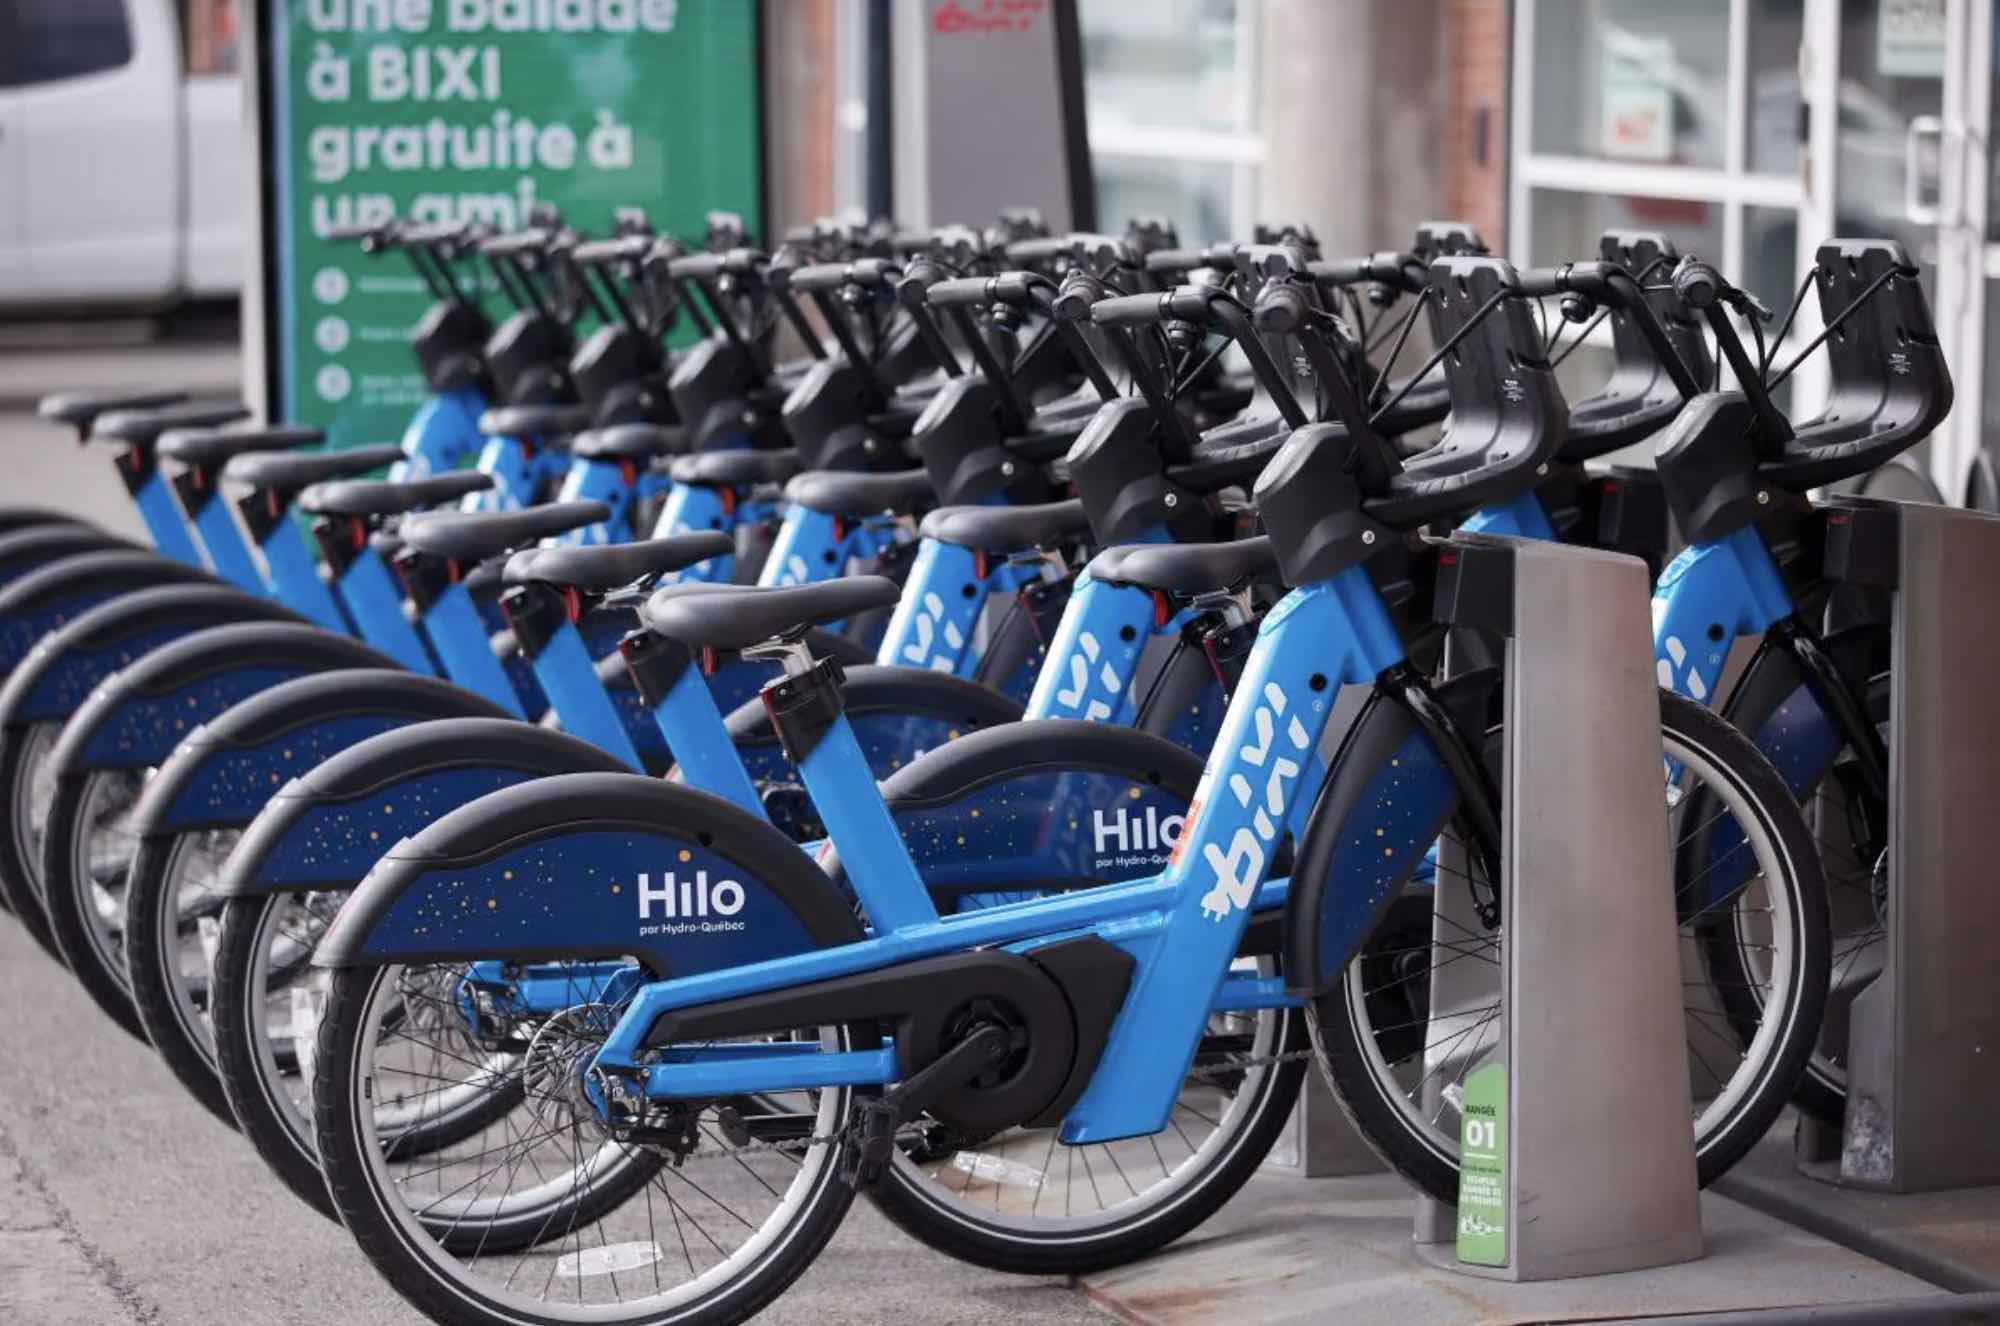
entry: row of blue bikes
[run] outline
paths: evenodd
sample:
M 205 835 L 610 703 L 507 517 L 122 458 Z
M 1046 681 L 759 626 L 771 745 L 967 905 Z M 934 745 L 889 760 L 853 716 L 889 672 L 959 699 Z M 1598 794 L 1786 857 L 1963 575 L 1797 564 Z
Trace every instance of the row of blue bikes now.
M 815 1262 L 858 1195 L 930 1247 L 990 1269 L 1069 1274 L 1139 1259 L 1202 1225 L 1259 1169 L 1315 1065 L 1372 1148 L 1422 1192 L 1455 1200 L 1464 1078 L 1497 1050 L 1506 886 L 1502 774 L 1507 656 L 1493 597 L 1455 553 L 1469 534 L 1561 541 L 1623 551 L 1651 564 L 1663 779 L 1701 1182 L 1721 1176 L 1789 1107 L 1838 1120 L 1846 1069 L 1830 1024 L 1881 966 L 1889 625 L 1881 594 L 1851 580 L 1854 501 L 1816 494 L 1892 461 L 1940 424 L 1953 394 L 1915 265 L 1894 241 L 1829 240 L 1781 314 L 1660 234 L 1617 232 L 1563 266 L 1517 270 L 1463 224 L 1426 224 L 1407 250 L 1328 257 L 1304 226 L 1193 249 L 1156 221 L 1115 234 L 1049 235 L 1031 213 L 926 233 L 822 223 L 763 251 L 725 214 L 694 242 L 627 215 L 593 238 L 548 215 L 520 233 L 390 224 L 344 236 L 419 273 L 436 299 L 410 338 L 431 394 L 399 443 L 329 449 L 320 430 L 167 394 L 48 397 L 49 463 L 115 467 L 152 539 L 144 548 L 51 510 L 0 509 L 0 894 L 18 923 L 310 1205 L 343 1225 L 398 1292 L 441 1323 L 729 1323 L 751 1317 Z M 1430 1016 L 1431 975 L 1445 964 L 1493 972 L 1491 1006 Z M 1825 409 L 1788 414 L 1793 368 L 1824 355 Z

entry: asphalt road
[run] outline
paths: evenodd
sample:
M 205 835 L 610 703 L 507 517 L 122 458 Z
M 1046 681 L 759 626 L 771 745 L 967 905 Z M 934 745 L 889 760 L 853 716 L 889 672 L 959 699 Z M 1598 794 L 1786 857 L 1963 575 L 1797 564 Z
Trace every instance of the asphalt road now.
M 422 1321 L 372 1270 L 342 1231 L 297 1201 L 267 1172 L 250 1146 L 191 1099 L 150 1050 L 109 1023 L 67 975 L 9 920 L 0 915 L 0 1322 L 25 1326 L 208 1326 L 237 1322 L 395 1326 Z M 860 1201 L 820 1262 L 762 1320 L 775 1326 L 899 1322 L 937 1326 L 1005 1321 L 1053 1326 L 1108 1320 L 1062 1282 L 997 1275 L 965 1266 L 915 1244 Z M 64 505 L 136 537 L 142 533 L 109 464 L 32 418 L 32 401 L 45 390 L 185 384 L 205 394 L 228 390 L 237 369 L 229 346 L 0 351 L 0 502 Z

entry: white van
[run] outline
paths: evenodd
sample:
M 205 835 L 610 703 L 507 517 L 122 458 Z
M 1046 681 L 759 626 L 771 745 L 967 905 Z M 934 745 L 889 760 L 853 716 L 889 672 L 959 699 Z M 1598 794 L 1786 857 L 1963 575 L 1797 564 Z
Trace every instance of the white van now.
M 243 115 L 235 0 L 0 0 L 0 312 L 102 304 L 161 308 L 189 298 L 234 296 L 241 289 L 246 253 Z

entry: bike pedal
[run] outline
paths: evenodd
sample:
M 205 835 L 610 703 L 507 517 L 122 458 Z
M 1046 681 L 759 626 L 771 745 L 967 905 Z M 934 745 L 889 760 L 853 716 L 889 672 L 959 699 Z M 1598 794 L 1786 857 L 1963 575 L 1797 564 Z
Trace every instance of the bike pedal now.
M 843 1165 L 842 1178 L 852 1188 L 877 1181 L 892 1157 L 896 1131 L 900 1124 L 900 1111 L 896 1102 L 887 1097 L 855 1100 L 852 1110 L 850 1129 L 858 1138 L 858 1146 L 850 1152 Z

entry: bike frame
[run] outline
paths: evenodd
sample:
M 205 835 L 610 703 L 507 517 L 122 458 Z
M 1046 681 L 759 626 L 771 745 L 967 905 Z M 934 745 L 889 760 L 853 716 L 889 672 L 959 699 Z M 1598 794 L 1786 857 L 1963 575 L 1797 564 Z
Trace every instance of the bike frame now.
M 1061 1140 L 1076 1144 L 1149 1134 L 1163 1127 L 1210 1014 L 1221 1009 L 1270 1007 L 1289 1002 L 1278 981 L 1229 971 L 1251 912 L 1283 901 L 1285 880 L 1262 881 L 1265 867 L 1297 805 L 1313 791 L 1304 775 L 1342 684 L 1367 684 L 1404 661 L 1404 647 L 1380 595 L 1364 569 L 1355 566 L 1326 582 L 1293 591 L 1266 618 L 1203 774 L 1188 823 L 1165 873 L 1140 880 L 942 917 L 938 913 L 874 783 L 849 775 L 861 755 L 843 715 L 800 764 L 800 773 L 844 861 L 868 863 L 853 873 L 854 887 L 876 932 L 857 943 L 642 986 L 592 1065 L 635 1078 L 660 1099 L 894 1081 L 900 1076 L 892 1047 L 867 1052 L 761 1053 L 739 1047 L 716 1057 L 697 1049 L 677 1053 L 674 1062 L 639 1068 L 650 1026 L 666 1012 L 988 945 L 1021 946 L 1089 932 L 1128 951 L 1137 966 L 1092 1081 L 1062 1124 Z

